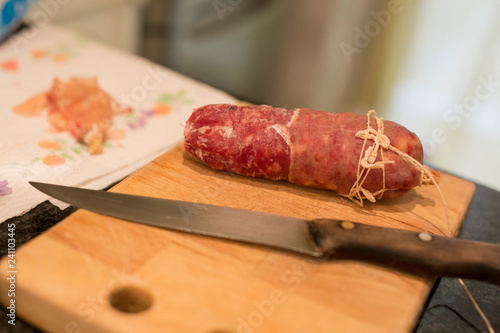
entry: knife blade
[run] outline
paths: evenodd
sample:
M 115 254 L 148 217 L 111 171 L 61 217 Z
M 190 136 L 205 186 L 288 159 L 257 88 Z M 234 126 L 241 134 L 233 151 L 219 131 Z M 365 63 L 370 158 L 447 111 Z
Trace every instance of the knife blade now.
M 500 285 L 500 245 L 475 241 L 451 238 L 433 235 L 427 233 L 374 226 L 350 221 L 323 219 L 308 220 L 265 213 L 212 205 L 94 190 L 36 182 L 29 182 L 38 190 L 55 198 L 81 208 L 105 215 L 146 225 L 185 232 L 267 246 L 324 259 L 345 259 L 360 260 L 428 276 L 458 277 L 480 280 Z

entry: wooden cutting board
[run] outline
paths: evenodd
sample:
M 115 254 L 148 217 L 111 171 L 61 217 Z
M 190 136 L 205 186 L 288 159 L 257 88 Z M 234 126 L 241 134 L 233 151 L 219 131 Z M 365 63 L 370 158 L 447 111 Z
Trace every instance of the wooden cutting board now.
M 186 332 L 209 333 L 291 332 L 407 332 L 412 330 L 435 280 L 434 276 L 417 276 L 355 261 L 318 262 L 309 258 L 260 247 L 148 227 L 79 210 L 17 251 L 16 313 L 41 328 L 53 332 Z M 445 213 L 440 196 L 434 186 L 419 187 L 398 200 L 366 204 L 363 208 L 331 192 L 304 188 L 286 183 L 247 178 L 213 170 L 187 156 L 181 146 L 155 160 L 114 187 L 111 191 L 221 205 L 303 218 L 332 218 L 352 220 L 370 224 L 442 234 L 447 232 Z M 452 235 L 457 235 L 475 189 L 471 182 L 443 174 L 439 185 L 448 205 Z M 6 283 L 7 261 L 1 263 L 2 302 L 7 303 Z

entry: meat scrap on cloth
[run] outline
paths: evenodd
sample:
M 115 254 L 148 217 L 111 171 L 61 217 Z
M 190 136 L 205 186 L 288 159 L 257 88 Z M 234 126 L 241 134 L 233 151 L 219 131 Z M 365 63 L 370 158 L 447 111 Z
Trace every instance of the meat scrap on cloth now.
M 67 131 L 76 139 L 88 145 L 89 154 L 98 154 L 102 153 L 104 141 L 112 124 L 113 117 L 118 114 L 133 111 L 129 108 L 123 107 L 99 86 L 97 78 L 72 78 L 64 82 L 57 78 L 54 79 L 52 87 L 48 90 L 32 97 L 14 108 L 15 113 L 25 116 L 40 116 L 43 109 L 48 109 L 47 117 L 53 128 L 57 131 Z
M 352 113 L 331 113 L 306 109 L 286 110 L 265 105 L 253 106 L 238 106 L 227 104 L 205 105 L 195 110 L 187 121 L 184 133 L 186 151 L 215 169 L 233 172 L 246 176 L 286 181 L 299 185 L 335 191 L 339 194 L 360 202 L 364 199 L 372 200 L 384 198 L 398 198 L 417 186 L 424 184 L 437 184 L 439 173 L 422 165 L 423 159 L 423 147 L 417 136 L 399 124 L 376 117 L 373 110 L 365 116 Z

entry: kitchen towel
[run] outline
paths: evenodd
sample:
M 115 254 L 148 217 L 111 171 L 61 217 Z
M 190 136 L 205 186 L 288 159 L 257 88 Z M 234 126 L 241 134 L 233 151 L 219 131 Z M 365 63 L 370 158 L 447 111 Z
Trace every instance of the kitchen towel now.
M 194 108 L 210 103 L 237 103 L 236 99 L 225 93 L 144 59 L 100 44 L 72 31 L 51 24 L 46 27 L 23 31 L 0 45 L 0 223 L 11 217 L 22 214 L 49 198 L 28 185 L 31 180 L 97 189 L 101 189 L 123 178 L 182 141 L 184 124 Z M 13 108 L 33 96 L 50 88 L 56 76 L 64 81 L 72 77 L 97 77 L 101 88 L 122 104 L 132 108 L 133 112 L 114 117 L 114 127 L 121 132 L 121 139 L 106 141 L 102 155 L 89 155 L 86 146 L 78 142 L 67 132 L 57 132 L 52 129 L 45 110 L 40 116 L 24 117 L 13 112 Z

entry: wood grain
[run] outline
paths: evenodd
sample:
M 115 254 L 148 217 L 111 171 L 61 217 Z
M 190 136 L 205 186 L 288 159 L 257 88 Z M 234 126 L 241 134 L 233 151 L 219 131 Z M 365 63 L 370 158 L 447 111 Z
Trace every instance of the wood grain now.
M 197 332 L 202 333 L 231 332 L 411 332 L 435 279 L 433 276 L 415 276 L 398 271 L 354 261 L 317 262 L 312 259 L 266 248 L 153 228 L 103 216 L 83 210 L 78 211 L 17 251 L 18 277 L 16 287 L 17 314 L 45 330 L 53 332 Z M 443 205 L 434 186 L 419 187 L 400 199 L 369 204 L 362 208 L 331 192 L 304 188 L 286 183 L 247 178 L 213 170 L 187 156 L 181 146 L 158 158 L 114 187 L 111 191 L 220 205 L 310 219 L 319 218 L 348 219 L 374 225 L 444 234 L 448 232 Z M 474 192 L 474 184 L 443 173 L 440 186 L 449 208 L 451 235 L 457 235 Z M 122 312 L 110 305 L 110 297 L 132 305 L 150 305 L 149 309 L 136 313 Z M 6 283 L 7 262 L 1 262 L 2 301 L 7 302 Z

